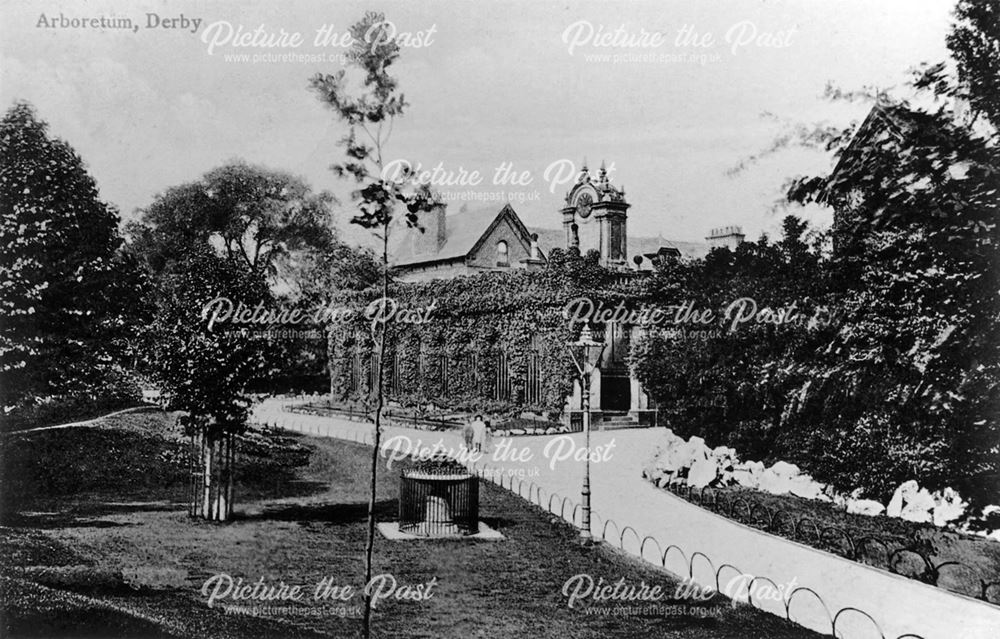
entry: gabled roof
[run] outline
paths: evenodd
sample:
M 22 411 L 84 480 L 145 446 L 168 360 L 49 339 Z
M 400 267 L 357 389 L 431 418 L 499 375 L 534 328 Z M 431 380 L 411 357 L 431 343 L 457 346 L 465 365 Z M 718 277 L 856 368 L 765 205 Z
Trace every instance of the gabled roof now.
M 831 180 L 850 165 L 857 163 L 864 163 L 871 150 L 865 146 L 875 137 L 881 135 L 891 135 L 900 139 L 916 126 L 912 121 L 906 119 L 905 112 L 899 109 L 892 109 L 887 105 L 881 102 L 876 102 L 854 134 L 846 147 L 841 154 L 833 170 L 827 180 Z
M 527 246 L 531 243 L 530 233 L 509 203 L 498 209 L 494 206 L 467 210 L 445 216 L 445 237 L 443 243 L 435 253 L 414 253 L 413 233 L 420 233 L 420 229 L 408 229 L 396 232 L 395 239 L 390 241 L 392 245 L 390 261 L 396 266 L 404 266 L 431 262 L 463 259 L 475 251 L 489 236 L 493 229 L 505 220 L 509 220 Z

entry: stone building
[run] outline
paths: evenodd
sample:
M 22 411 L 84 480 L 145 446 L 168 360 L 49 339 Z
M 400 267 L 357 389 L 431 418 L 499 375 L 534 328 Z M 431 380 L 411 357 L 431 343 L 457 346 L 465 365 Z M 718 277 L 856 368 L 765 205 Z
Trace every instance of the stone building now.
M 740 226 L 725 226 L 712 229 L 706 239 L 710 249 L 724 247 L 734 251 L 743 241 L 745 236 Z
M 466 210 L 448 215 L 444 205 L 420 217 L 421 229 L 402 229 L 391 239 L 390 260 L 399 281 L 408 282 L 454 278 L 478 273 L 543 267 L 552 248 L 577 248 L 583 255 L 595 249 L 603 266 L 632 277 L 652 270 L 659 259 L 699 259 L 715 246 L 735 247 L 744 237 L 738 226 L 713 230 L 706 243 L 674 241 L 659 237 L 629 236 L 628 231 L 629 204 L 623 187 L 613 184 L 603 163 L 594 177 L 584 165 L 576 182 L 566 195 L 560 213 L 562 228 L 527 228 L 511 204 Z M 611 322 L 606 325 L 602 358 L 592 378 L 590 404 L 599 422 L 606 417 L 621 425 L 649 420 L 652 407 L 647 394 L 629 369 L 626 360 L 630 344 L 640 329 Z M 575 383 L 573 395 L 567 398 L 567 414 L 580 410 L 582 403 L 579 383 Z
M 545 258 L 537 242 L 511 206 L 507 204 L 500 208 L 488 207 L 446 215 L 446 209 L 443 205 L 420 217 L 421 229 L 403 229 L 392 242 L 390 259 L 400 281 L 416 281 L 455 277 L 489 271 L 535 268 L 545 265 Z

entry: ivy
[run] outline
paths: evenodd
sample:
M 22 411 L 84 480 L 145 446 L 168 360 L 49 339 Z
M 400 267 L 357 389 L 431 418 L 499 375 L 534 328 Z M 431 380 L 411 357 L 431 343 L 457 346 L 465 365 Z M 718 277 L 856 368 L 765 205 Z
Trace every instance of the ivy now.
M 483 274 L 461 278 L 414 283 L 393 283 L 388 294 L 403 308 L 420 308 L 436 303 L 429 322 L 421 324 L 391 323 L 387 332 L 390 348 L 386 357 L 393 399 L 406 406 L 438 405 L 456 410 L 483 411 L 512 416 L 525 411 L 553 416 L 562 412 L 567 395 L 571 393 L 575 370 L 565 344 L 575 339 L 561 313 L 567 302 L 583 294 L 609 302 L 642 299 L 643 279 L 606 270 L 598 264 L 595 256 L 555 250 L 543 270 Z M 338 401 L 370 401 L 372 390 L 370 383 L 374 352 L 368 320 L 356 313 L 353 321 L 329 325 L 331 396 Z M 352 308 L 362 308 L 378 298 L 379 291 L 369 290 L 350 295 L 344 302 Z M 534 370 L 535 389 L 528 388 L 529 369 Z

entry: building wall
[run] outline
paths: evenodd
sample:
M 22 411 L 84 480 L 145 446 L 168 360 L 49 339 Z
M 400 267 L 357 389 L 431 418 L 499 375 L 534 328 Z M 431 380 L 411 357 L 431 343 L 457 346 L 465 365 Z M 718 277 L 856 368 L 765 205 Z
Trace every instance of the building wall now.
M 447 262 L 428 264 L 411 267 L 400 267 L 396 279 L 405 282 L 413 282 L 426 281 L 434 279 L 448 279 L 471 274 L 476 271 L 468 267 L 462 258 Z
M 436 279 L 449 279 L 484 272 L 526 268 L 522 261 L 530 257 L 530 246 L 509 219 L 503 219 L 469 256 L 439 263 L 428 263 L 400 268 L 396 279 L 405 282 L 418 282 Z M 625 377 L 628 381 L 628 405 L 620 408 L 634 410 L 644 410 L 648 408 L 648 397 L 624 362 L 624 353 L 627 349 L 627 342 L 620 333 L 609 327 L 605 340 L 616 348 L 607 349 L 605 360 L 593 376 L 590 390 L 592 410 L 602 410 L 602 368 L 618 378 Z M 602 238 L 600 222 L 593 213 L 584 223 L 577 217 L 580 228 L 581 251 L 585 254 L 588 249 L 600 250 Z M 508 244 L 508 267 L 498 267 L 496 244 L 502 240 Z M 573 410 L 579 410 L 582 404 L 578 384 L 573 395 L 567 398 L 567 407 Z M 496 371 L 487 373 L 492 376 Z
M 508 268 L 523 268 L 522 260 L 530 257 L 530 245 L 526 245 L 521 236 L 515 229 L 508 219 L 504 219 L 493 230 L 477 251 L 469 257 L 468 263 L 472 268 L 481 269 L 501 270 L 497 265 L 496 243 L 500 241 L 506 241 L 508 248 Z

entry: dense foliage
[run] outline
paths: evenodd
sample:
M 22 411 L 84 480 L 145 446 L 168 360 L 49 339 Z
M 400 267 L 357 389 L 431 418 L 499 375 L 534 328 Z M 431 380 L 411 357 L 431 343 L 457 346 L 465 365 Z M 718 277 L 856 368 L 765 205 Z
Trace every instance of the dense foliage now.
M 132 325 L 127 318 L 134 309 L 137 271 L 120 251 L 117 211 L 100 200 L 96 184 L 78 154 L 64 141 L 50 137 L 45 123 L 38 119 L 32 106 L 17 102 L 0 121 L 0 243 L 4 248 L 0 255 L 0 403 L 12 418 L 54 398 L 73 401 L 100 396 L 105 385 L 121 389 L 126 403 L 136 390 L 120 383 L 122 363 L 128 354 Z
M 168 396 L 170 408 L 187 412 L 184 419 L 193 432 L 203 432 L 212 440 L 220 438 L 223 433 L 244 431 L 249 401 L 246 395 L 248 385 L 267 371 L 269 356 L 266 339 L 256 339 L 245 331 L 223 326 L 210 327 L 203 313 L 205 305 L 220 296 L 254 307 L 258 302 L 269 302 L 270 294 L 263 279 L 249 274 L 207 250 L 193 255 L 170 270 L 158 274 L 154 296 L 155 318 L 148 328 L 148 366 Z
M 784 248 L 770 250 L 765 241 L 741 247 L 733 256 L 724 251 L 666 276 L 661 290 L 680 296 L 753 296 L 764 306 L 829 304 L 836 321 L 831 324 L 797 325 L 777 329 L 765 326 L 702 341 L 658 339 L 648 341 L 634 359 L 640 375 L 656 397 L 672 410 L 679 431 L 705 436 L 712 443 L 730 443 L 752 456 L 795 462 L 844 491 L 858 487 L 883 502 L 900 482 L 914 478 L 932 489 L 951 485 L 978 502 L 994 501 L 1000 490 L 1000 285 L 998 207 L 1000 203 L 1000 161 L 997 130 L 1000 29 L 995 3 L 963 0 L 956 10 L 956 24 L 948 40 L 958 72 L 949 73 L 945 64 L 926 66 L 916 74 L 914 88 L 930 97 L 930 108 L 879 95 L 866 122 L 827 138 L 839 162 L 831 175 L 795 179 L 788 193 L 792 202 L 827 204 L 835 210 L 831 255 L 803 253 L 786 222 Z
M 366 255 L 343 246 L 333 231 L 330 194 L 314 194 L 303 180 L 288 174 L 236 161 L 213 170 L 198 180 L 168 189 L 143 211 L 141 221 L 130 226 L 131 250 L 144 265 L 152 283 L 147 298 L 154 309 L 146 333 L 145 369 L 165 387 L 175 408 L 189 412 L 193 425 L 210 426 L 209 430 L 236 431 L 243 429 L 247 390 L 260 390 L 264 378 L 305 378 L 326 368 L 323 340 L 276 340 L 231 324 L 209 325 L 203 309 L 214 299 L 224 298 L 236 306 L 272 308 L 282 300 L 311 300 L 318 295 L 316 288 L 336 277 L 344 287 L 356 286 Z M 343 269 L 326 268 L 329 256 L 341 257 Z
M 562 412 L 575 372 L 566 344 L 576 338 L 562 314 L 568 301 L 582 296 L 614 303 L 623 299 L 640 299 L 644 281 L 599 267 L 596 252 L 582 258 L 577 252 L 555 249 L 544 269 L 495 272 L 455 279 L 393 284 L 388 291 L 399 316 L 416 311 L 425 322 L 389 322 L 386 367 L 390 397 L 406 406 L 444 405 L 452 409 L 512 415 L 525 411 L 554 415 Z M 369 400 L 373 392 L 371 367 L 377 363 L 369 330 L 372 315 L 365 312 L 379 299 L 378 292 L 369 289 L 344 300 L 344 306 L 355 311 L 350 320 L 330 324 L 331 395 L 336 400 Z M 529 378 L 537 381 L 534 392 L 528 390 Z

